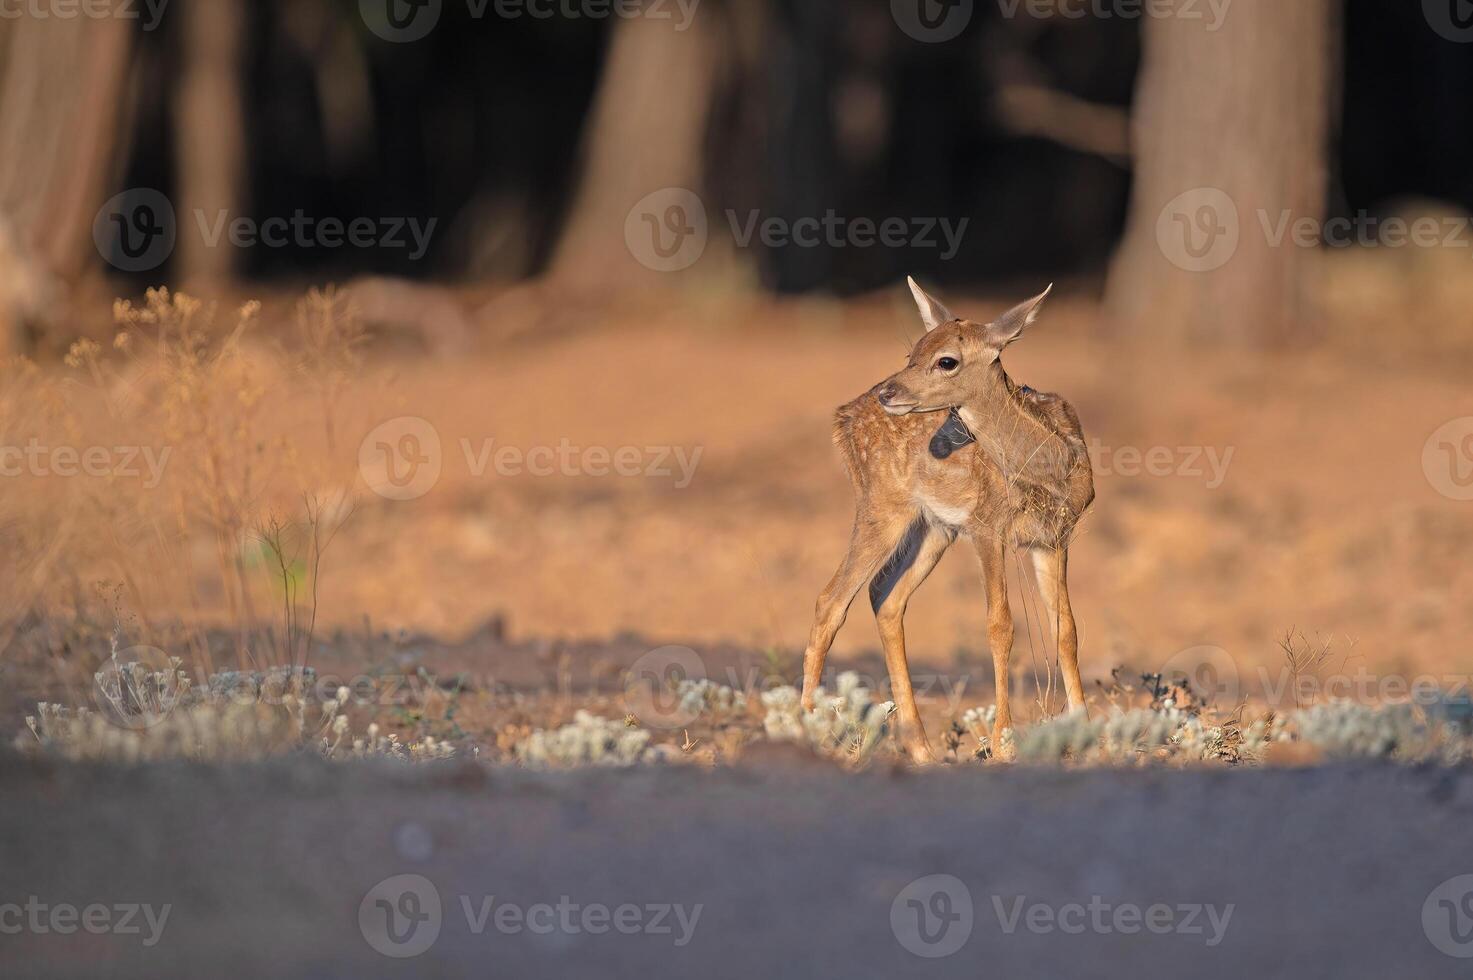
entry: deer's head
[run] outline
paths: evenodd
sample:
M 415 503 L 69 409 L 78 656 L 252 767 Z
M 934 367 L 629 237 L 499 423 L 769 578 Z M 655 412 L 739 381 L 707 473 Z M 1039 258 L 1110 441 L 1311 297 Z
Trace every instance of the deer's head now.
M 927 331 L 913 349 L 906 367 L 882 383 L 876 390 L 881 406 L 892 415 L 939 411 L 961 406 L 985 391 L 987 386 L 1002 383 L 998 363 L 1002 350 L 1017 339 L 1036 320 L 1044 302 L 1052 290 L 1052 285 L 1039 295 L 1015 307 L 986 325 L 959 318 L 918 286 L 914 279 L 907 279 Z

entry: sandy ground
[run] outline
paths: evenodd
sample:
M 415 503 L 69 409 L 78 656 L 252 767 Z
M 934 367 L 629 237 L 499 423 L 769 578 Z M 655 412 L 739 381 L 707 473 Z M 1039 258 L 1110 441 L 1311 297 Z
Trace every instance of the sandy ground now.
M 899 294 L 841 304 L 720 299 L 606 311 L 595 304 L 535 312 L 492 305 L 484 334 L 453 354 L 406 350 L 388 341 L 367 347 L 364 374 L 341 391 L 328 441 L 322 400 L 276 352 L 289 342 L 290 309 L 268 311 L 259 348 L 261 506 L 294 518 L 304 492 L 356 494 L 356 510 L 327 551 L 319 587 L 318 638 L 345 632 L 428 638 L 455 656 L 429 667 L 487 677 L 548 675 L 547 663 L 569 644 L 725 647 L 793 674 L 811 623 L 813 601 L 843 554 L 853 502 L 829 435 L 833 409 L 898 368 L 919 326 Z M 1165 352 L 1120 344 L 1091 302 L 1066 293 L 1003 359 L 1015 379 L 1073 401 L 1094 449 L 1098 496 L 1071 552 L 1070 571 L 1086 681 L 1121 665 L 1154 670 L 1204 646 L 1242 694 L 1284 693 L 1287 678 L 1279 642 L 1292 629 L 1331 651 L 1319 669 L 1378 699 L 1427 674 L 1443 689 L 1468 687 L 1467 637 L 1473 628 L 1473 502 L 1453 498 L 1428 441 L 1443 424 L 1473 414 L 1463 359 L 1344 343 L 1302 353 Z M 48 510 L 57 483 L 36 480 L 41 510 L 13 520 L 58 522 L 86 557 L 52 572 L 57 603 L 117 588 L 116 612 L 134 642 L 174 650 L 167 624 L 229 624 L 215 544 L 202 534 L 161 553 L 156 529 L 179 523 L 170 499 L 192 500 L 182 457 L 174 458 L 160 488 L 96 531 L 84 523 L 100 506 L 85 496 L 79 524 Z M 977 561 L 963 546 L 952 551 L 912 601 L 906 625 L 912 666 L 986 699 L 990 670 Z M 54 666 L 73 659 L 76 677 L 89 678 L 96 662 L 57 641 L 40 662 L 10 650 L 0 674 L 14 702 L 54 695 Z M 1035 594 L 1012 583 L 1017 682 L 1045 676 L 1052 645 Z M 367 486 L 408 431 L 430 465 L 414 499 L 385 499 Z M 830 668 L 875 663 L 876 631 L 862 599 L 836 642 Z M 100 409 L 71 421 L 90 440 L 150 445 L 165 437 Z M 281 618 L 268 568 L 252 566 L 261 624 Z M 984 319 L 1007 299 L 948 297 L 954 308 Z M 632 474 L 612 472 L 621 449 Z M 104 637 L 112 618 L 91 613 Z
M 1424 924 L 1424 903 L 1442 881 L 1472 871 L 1473 773 L 1384 767 L 1218 772 L 1053 772 L 1028 769 L 856 776 L 774 757 L 753 768 L 712 772 L 684 769 L 540 775 L 462 764 L 426 771 L 295 762 L 221 772 L 171 765 L 135 773 L 52 767 L 0 757 L 0 902 L 65 905 L 148 903 L 164 925 L 135 934 L 28 932 L 0 937 L 0 974 L 36 978 L 255 976 L 322 978 L 507 976 L 1030 977 L 1328 976 L 1354 978 L 1466 976 L 1468 961 L 1443 955 L 1432 942 L 1451 935 L 1436 905 Z M 360 926 L 360 906 L 387 893 L 406 914 L 394 953 L 426 946 L 414 957 L 388 957 L 375 903 Z M 550 927 L 544 913 L 473 928 L 488 895 L 493 909 L 563 903 L 576 909 Z M 583 908 L 639 906 L 638 932 L 584 931 Z M 1137 926 L 1126 909 L 1160 906 L 1159 934 Z M 926 909 L 957 918 L 928 920 L 929 944 L 918 938 L 915 897 Z M 648 905 L 682 905 L 688 930 L 673 909 L 658 920 Z M 1030 911 L 1007 931 L 1019 897 Z M 407 887 L 425 901 L 398 905 Z
M 816 595 L 842 555 L 852 514 L 851 494 L 829 439 L 832 409 L 901 366 L 912 313 L 873 302 L 811 311 L 799 305 L 643 323 L 522 342 L 476 358 L 401 366 L 382 381 L 374 419 L 411 414 L 434 424 L 444 461 L 433 490 L 413 501 L 382 501 L 369 494 L 324 575 L 324 615 L 350 621 L 371 609 L 376 622 L 456 638 L 501 614 L 515 637 L 604 639 L 626 631 L 677 642 L 732 642 L 761 650 L 802 651 Z M 1334 643 L 1336 665 L 1385 672 L 1461 670 L 1473 617 L 1467 549 L 1473 541 L 1469 504 L 1440 494 L 1423 467 L 1423 447 L 1437 427 L 1473 411 L 1465 381 L 1448 369 L 1345 352 L 1258 357 L 1130 351 L 1111 341 L 1090 305 L 1064 301 L 1004 357 L 1014 378 L 1072 400 L 1095 447 L 1098 499 L 1072 552 L 1070 565 L 1086 673 L 1101 676 L 1118 663 L 1160 663 L 1183 649 L 1205 644 L 1227 649 L 1250 687 L 1283 661 L 1276 643 L 1291 628 Z M 907 625 L 913 660 L 935 668 L 987 663 L 983 608 L 974 556 L 958 547 L 913 601 Z M 473 458 L 490 441 L 500 447 L 668 447 L 702 455 L 687 486 L 674 462 L 669 477 L 473 473 Z M 1020 666 L 1047 652 L 1039 612 L 1014 584 Z M 875 631 L 862 602 L 835 646 L 840 657 L 875 648 Z M 997 312 L 997 300 L 957 303 L 980 318 Z

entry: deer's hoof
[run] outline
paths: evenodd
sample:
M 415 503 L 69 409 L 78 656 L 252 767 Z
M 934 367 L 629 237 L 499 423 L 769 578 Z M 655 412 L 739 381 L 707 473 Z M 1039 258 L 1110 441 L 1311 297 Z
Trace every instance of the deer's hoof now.
M 919 766 L 928 766 L 937 764 L 937 760 L 929 745 L 924 742 L 916 742 L 906 745 L 906 752 L 912 764 Z

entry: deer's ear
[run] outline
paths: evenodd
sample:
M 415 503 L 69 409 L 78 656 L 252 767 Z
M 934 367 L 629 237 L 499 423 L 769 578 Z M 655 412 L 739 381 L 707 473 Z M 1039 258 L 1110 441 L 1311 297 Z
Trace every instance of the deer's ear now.
M 1054 285 L 1050 284 L 1041 294 L 1016 306 L 985 327 L 987 339 L 992 346 L 1000 348 L 1004 347 L 1016 340 L 1038 317 L 1044 303 L 1052 291 Z
M 907 281 L 916 303 L 922 320 L 928 332 L 945 323 L 957 319 L 944 305 L 924 291 L 913 278 L 908 277 Z

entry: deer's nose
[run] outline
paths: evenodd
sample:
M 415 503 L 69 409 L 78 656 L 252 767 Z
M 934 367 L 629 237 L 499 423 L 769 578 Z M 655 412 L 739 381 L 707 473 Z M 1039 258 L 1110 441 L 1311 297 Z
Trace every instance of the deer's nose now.
M 893 382 L 889 382 L 880 387 L 877 392 L 878 399 L 882 405 L 889 405 L 899 394 L 899 387 Z

